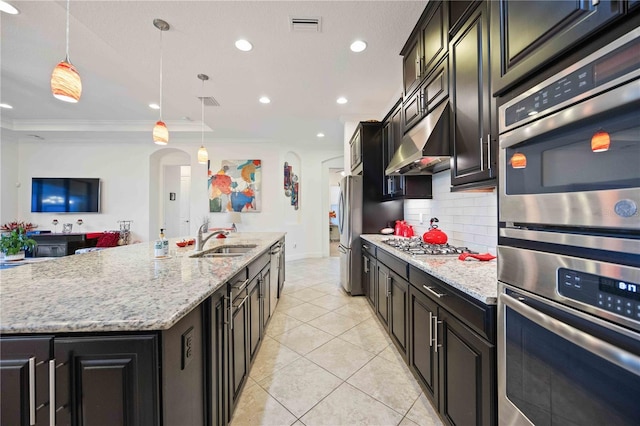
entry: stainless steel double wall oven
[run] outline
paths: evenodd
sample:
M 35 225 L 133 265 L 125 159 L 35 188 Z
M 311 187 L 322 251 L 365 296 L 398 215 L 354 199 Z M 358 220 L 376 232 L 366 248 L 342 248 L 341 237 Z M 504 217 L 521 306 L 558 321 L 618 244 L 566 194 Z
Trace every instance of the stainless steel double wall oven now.
M 577 62 L 499 107 L 500 126 L 499 259 L 498 338 L 499 424 L 571 425 L 638 424 L 640 420 L 640 206 L 640 29 L 636 29 Z

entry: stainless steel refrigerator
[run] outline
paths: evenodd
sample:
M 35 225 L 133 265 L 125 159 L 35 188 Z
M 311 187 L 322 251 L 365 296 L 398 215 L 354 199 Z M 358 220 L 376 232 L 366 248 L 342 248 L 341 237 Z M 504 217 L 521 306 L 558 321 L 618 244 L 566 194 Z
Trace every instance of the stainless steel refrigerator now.
M 393 224 L 395 220 L 403 218 L 403 200 L 397 200 L 380 202 L 374 194 L 378 192 L 363 190 L 363 177 L 359 175 L 349 175 L 340 180 L 340 194 L 337 213 L 340 236 L 339 250 L 340 254 L 340 282 L 344 289 L 353 295 L 361 295 L 365 293 L 361 279 L 361 271 L 362 259 L 360 238 L 361 234 L 379 233 L 381 229 Z

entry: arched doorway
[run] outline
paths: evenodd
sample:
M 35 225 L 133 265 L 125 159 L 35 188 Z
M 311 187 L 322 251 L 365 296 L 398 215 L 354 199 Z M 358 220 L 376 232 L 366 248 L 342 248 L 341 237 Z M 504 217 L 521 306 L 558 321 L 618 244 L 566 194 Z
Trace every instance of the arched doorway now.
M 168 238 L 189 235 L 190 219 L 191 156 L 184 151 L 174 148 L 164 148 L 154 152 L 150 157 L 149 202 L 149 235 L 151 240 L 157 236 L 161 228 L 165 228 L 165 236 Z

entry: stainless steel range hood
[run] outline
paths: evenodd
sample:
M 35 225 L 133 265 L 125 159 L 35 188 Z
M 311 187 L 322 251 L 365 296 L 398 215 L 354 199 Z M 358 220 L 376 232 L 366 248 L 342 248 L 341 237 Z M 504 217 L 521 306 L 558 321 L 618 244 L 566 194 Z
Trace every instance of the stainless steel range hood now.
M 450 168 L 449 112 L 450 108 L 449 102 L 445 101 L 438 106 L 404 136 L 400 146 L 396 151 L 385 171 L 385 175 L 408 175 L 431 174 Z

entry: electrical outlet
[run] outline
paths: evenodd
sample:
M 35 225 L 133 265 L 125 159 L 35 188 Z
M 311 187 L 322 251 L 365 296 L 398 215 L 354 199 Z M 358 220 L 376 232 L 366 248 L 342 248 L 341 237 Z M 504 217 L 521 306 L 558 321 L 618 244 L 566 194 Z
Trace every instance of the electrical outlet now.
M 422 224 L 423 224 L 423 213 L 419 213 L 419 223 Z
M 181 368 L 183 371 L 193 358 L 193 327 L 190 327 L 181 337 L 182 345 L 181 343 L 182 351 L 182 364 Z

